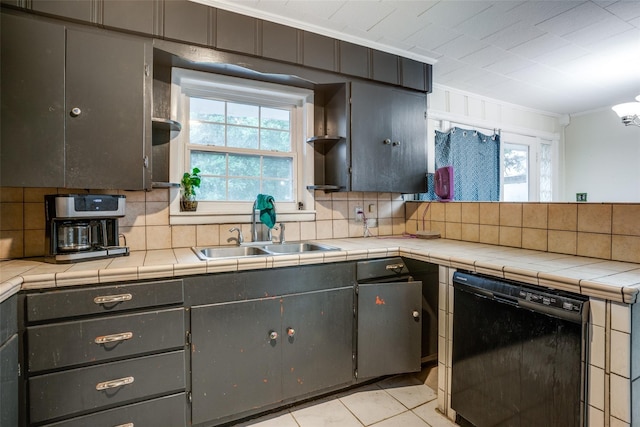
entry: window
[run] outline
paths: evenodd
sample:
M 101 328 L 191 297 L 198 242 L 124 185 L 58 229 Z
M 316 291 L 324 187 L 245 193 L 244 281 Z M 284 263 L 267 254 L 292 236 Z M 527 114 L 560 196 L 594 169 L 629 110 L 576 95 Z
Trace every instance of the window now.
M 268 194 L 274 197 L 278 214 L 285 212 L 298 213 L 299 205 L 313 207 L 312 193 L 306 190 L 306 182 L 313 179 L 313 160 L 305 142 L 313 126 L 313 94 L 310 90 L 214 74 L 173 68 L 172 110 L 183 128 L 176 139 L 178 143 L 171 147 L 171 178 L 177 183 L 181 174 L 195 167 L 201 169 L 202 185 L 196 192 L 200 214 L 226 216 L 209 222 L 230 221 L 229 215 L 239 214 L 248 216 L 257 194 Z M 172 215 L 180 214 L 176 204 L 172 204 Z
M 504 133 L 502 137 L 502 146 L 503 166 L 501 200 L 515 202 L 536 201 L 552 202 L 553 188 L 553 166 L 552 162 L 553 154 L 553 146 L 551 141 L 535 137 Z
M 504 143 L 504 157 L 503 194 L 503 201 L 529 201 L 529 147 L 526 145 Z

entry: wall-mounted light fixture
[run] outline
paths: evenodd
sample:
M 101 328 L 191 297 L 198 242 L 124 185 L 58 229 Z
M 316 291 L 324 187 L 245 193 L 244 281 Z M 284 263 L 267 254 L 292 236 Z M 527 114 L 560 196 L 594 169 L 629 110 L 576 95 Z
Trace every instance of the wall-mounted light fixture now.
M 640 127 L 640 94 L 636 98 L 637 102 L 631 102 L 619 104 L 612 107 L 612 108 L 621 119 L 625 126 L 632 125 Z

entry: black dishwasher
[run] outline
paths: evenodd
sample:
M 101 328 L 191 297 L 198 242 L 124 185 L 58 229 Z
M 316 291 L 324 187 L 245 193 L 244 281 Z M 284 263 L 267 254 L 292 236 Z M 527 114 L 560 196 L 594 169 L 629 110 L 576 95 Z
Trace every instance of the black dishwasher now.
M 530 286 L 510 281 L 464 272 L 455 272 L 453 277 L 454 295 L 451 406 L 456 412 L 457 421 L 460 425 L 481 427 L 556 426 L 560 427 L 583 426 L 585 421 L 585 361 L 587 334 L 588 298 L 580 295 Z

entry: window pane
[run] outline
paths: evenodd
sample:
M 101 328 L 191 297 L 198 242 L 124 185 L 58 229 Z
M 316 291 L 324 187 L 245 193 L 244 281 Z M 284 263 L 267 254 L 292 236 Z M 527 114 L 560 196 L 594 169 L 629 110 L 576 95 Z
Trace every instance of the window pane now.
M 284 130 L 290 130 L 290 111 L 288 110 L 269 108 L 263 107 L 261 110 L 261 127 L 266 128 Z
M 224 135 L 225 129 L 224 125 L 204 123 L 191 120 L 189 126 L 189 139 L 191 144 L 225 146 L 225 139 Z
M 200 120 L 219 123 L 225 123 L 225 102 L 221 101 L 198 98 L 191 97 L 190 100 L 190 120 Z
M 259 123 L 258 116 L 259 118 L 259 107 L 257 106 L 242 104 L 231 103 L 227 103 L 228 113 L 228 123 L 231 124 L 251 126 L 257 127 Z
M 227 196 L 226 191 L 226 178 L 213 177 L 209 177 L 203 176 L 201 181 L 201 185 L 200 189 L 196 190 L 197 195 L 196 196 L 196 200 L 218 201 L 222 201 L 226 200 Z
M 285 152 L 291 152 L 290 132 L 286 131 L 266 130 L 262 129 L 260 133 L 260 143 L 261 149 L 265 150 Z
M 227 126 L 227 146 L 232 147 L 254 149 L 258 149 L 258 128 L 251 128 L 236 126 Z
M 246 177 L 260 177 L 260 156 L 233 155 L 229 155 L 229 176 Z
M 190 163 L 192 168 L 197 167 L 201 170 L 201 174 L 206 175 L 213 175 L 226 176 L 226 153 L 213 153 L 198 151 L 191 151 Z
M 260 179 L 230 178 L 228 182 L 229 188 L 229 195 L 228 200 L 237 201 L 251 201 L 256 199 L 256 195 L 260 193 Z
M 265 180 L 263 183 L 263 193 L 268 194 L 273 196 L 276 202 L 281 201 L 293 201 L 292 194 L 293 192 L 291 180 Z
M 551 145 L 542 143 L 540 147 L 541 148 L 540 163 L 540 201 L 544 202 L 548 202 L 552 201 L 552 176 Z
M 267 178 L 283 178 L 288 180 L 292 179 L 292 158 L 263 157 L 263 176 Z
M 528 168 L 529 162 L 529 155 L 528 146 L 524 145 L 509 144 L 505 144 L 504 155 L 504 201 L 529 201 L 529 172 Z

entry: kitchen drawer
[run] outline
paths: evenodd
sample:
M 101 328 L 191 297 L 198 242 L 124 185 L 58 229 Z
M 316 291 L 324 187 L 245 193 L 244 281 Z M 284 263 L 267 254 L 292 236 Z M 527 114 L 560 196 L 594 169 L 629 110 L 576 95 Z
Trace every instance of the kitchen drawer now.
M 185 343 L 185 320 L 184 309 L 180 307 L 158 311 L 135 313 L 27 327 L 28 357 L 28 368 L 29 372 L 63 368 L 85 363 L 101 361 L 183 347 Z
M 185 391 L 185 354 L 183 350 L 143 357 L 32 377 L 28 380 L 29 407 L 30 423 L 37 423 L 64 417 L 68 417 L 102 409 L 135 402 L 140 400 Z
M 44 427 L 110 427 L 119 426 L 144 427 L 148 426 L 159 427 L 177 427 L 186 426 L 186 396 L 184 392 L 179 394 L 173 395 L 103 411 L 97 413 L 47 425 Z
M 182 279 L 105 286 L 85 287 L 74 289 L 56 290 L 30 294 L 26 295 L 26 314 L 28 323 L 86 315 L 109 313 L 127 310 L 182 303 L 184 301 Z

